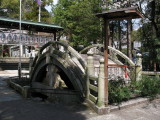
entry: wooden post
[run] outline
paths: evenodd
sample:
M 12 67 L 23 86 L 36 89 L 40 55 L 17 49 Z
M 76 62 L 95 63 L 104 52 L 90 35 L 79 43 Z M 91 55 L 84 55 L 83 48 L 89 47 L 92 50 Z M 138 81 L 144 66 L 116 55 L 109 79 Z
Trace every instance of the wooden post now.
M 132 20 L 128 20 L 128 22 L 127 27 L 128 25 L 127 30 L 127 53 L 128 57 L 132 60 L 132 49 L 131 36 Z
M 1 56 L 3 59 L 3 54 L 4 46 L 2 43 L 2 52 Z
M 56 32 L 54 32 L 54 41 L 56 41 Z
M 104 91 L 105 97 L 105 106 L 108 106 L 108 52 L 109 40 L 110 36 L 109 29 L 109 21 L 105 19 L 107 18 L 104 18 L 104 31 L 105 35 L 104 46 L 104 61 L 105 59 L 104 64 L 104 72 L 105 78 L 104 76 L 105 82 L 104 86 L 105 84 L 104 88 L 105 92 Z

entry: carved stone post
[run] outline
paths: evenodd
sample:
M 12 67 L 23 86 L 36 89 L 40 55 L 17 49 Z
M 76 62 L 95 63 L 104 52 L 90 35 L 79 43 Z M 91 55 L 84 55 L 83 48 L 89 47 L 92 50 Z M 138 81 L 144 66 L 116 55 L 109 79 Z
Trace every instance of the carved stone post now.
M 91 51 L 87 52 L 88 57 L 87 58 L 87 79 L 86 84 L 87 90 L 86 94 L 88 94 L 86 96 L 88 100 L 90 92 L 89 90 L 89 86 L 90 82 L 89 81 L 89 77 L 90 75 L 94 75 L 94 65 L 93 61 L 94 63 L 93 58 L 93 53 L 94 52 Z
M 94 66 L 93 53 L 94 52 L 91 51 L 87 52 L 88 58 L 87 57 L 87 62 L 88 74 L 93 76 L 95 74 L 94 70 Z
M 31 74 L 33 61 L 33 57 L 30 57 L 29 60 L 29 74 Z M 29 77 L 30 77 L 30 76 L 29 75 Z
M 99 76 L 98 79 L 98 100 L 97 104 L 99 107 L 103 107 L 104 105 L 104 104 L 105 98 L 104 100 L 105 96 L 105 93 L 104 95 L 105 91 L 104 84 L 105 84 L 104 77 L 104 59 L 102 58 L 101 57 L 100 62 Z
M 137 56 L 136 65 L 136 81 L 137 81 L 141 80 L 142 76 L 142 55 L 138 53 L 136 56 Z

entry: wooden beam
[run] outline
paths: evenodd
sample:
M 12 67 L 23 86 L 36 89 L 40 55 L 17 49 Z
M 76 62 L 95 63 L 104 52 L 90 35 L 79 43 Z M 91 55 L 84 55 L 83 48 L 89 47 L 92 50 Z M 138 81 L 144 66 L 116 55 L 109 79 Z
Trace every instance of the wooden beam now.
M 104 102 L 107 107 L 108 105 L 108 52 L 109 40 L 110 36 L 109 29 L 109 21 L 108 20 L 104 18 L 104 31 L 105 35 L 104 46 L 105 50 L 104 48 L 104 61 L 105 59 L 104 64 L 104 75 L 105 79 L 104 77 L 105 81 L 104 87 L 105 93 L 104 91 L 105 96 L 104 94 L 105 98 L 104 101 L 106 102 Z

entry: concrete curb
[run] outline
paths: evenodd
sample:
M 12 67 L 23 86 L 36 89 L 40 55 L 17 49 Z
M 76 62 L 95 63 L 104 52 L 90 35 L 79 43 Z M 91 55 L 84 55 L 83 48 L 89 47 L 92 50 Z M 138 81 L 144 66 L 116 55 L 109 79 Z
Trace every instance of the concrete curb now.
M 138 105 L 147 104 L 151 102 L 149 98 L 145 97 L 145 98 L 140 97 L 138 98 L 129 100 L 121 103 L 122 104 L 116 105 L 110 105 L 106 107 L 99 107 L 95 105 L 92 101 L 88 100 L 86 100 L 86 104 L 87 103 L 89 104 L 89 108 L 90 106 L 97 114 L 102 115 L 107 114 L 111 112 L 117 111 L 123 109 L 124 109 Z M 157 96 L 157 98 L 153 100 L 158 100 L 156 99 L 160 100 L 160 96 Z
M 138 98 L 129 100 L 125 102 L 120 103 L 122 104 L 116 105 L 109 105 L 110 108 L 110 112 L 117 111 L 121 109 L 125 109 L 130 107 L 142 104 L 145 104 L 149 103 L 150 99 L 149 101 L 149 98 L 144 98 L 140 97 Z
M 11 79 L 11 78 L 7 80 L 8 85 L 12 88 L 18 92 L 25 98 L 31 97 L 30 96 L 30 86 L 21 86 L 14 81 L 14 79 Z

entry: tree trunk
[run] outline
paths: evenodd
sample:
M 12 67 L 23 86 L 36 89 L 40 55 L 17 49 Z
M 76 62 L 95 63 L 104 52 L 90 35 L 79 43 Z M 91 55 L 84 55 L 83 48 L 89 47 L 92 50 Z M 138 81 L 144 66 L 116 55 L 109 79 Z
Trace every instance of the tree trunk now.
M 155 61 L 154 64 L 154 72 L 158 71 L 157 70 L 156 65 L 157 65 Z
M 111 36 L 112 40 L 111 39 L 112 43 L 111 44 L 113 48 L 114 44 L 114 23 L 112 22 L 111 32 L 112 30 L 111 34 L 112 32 Z
M 156 34 L 156 37 L 159 37 L 160 35 L 158 33 L 158 27 L 155 21 L 156 13 L 155 15 L 156 11 L 156 4 L 155 0 L 153 0 L 151 3 L 151 20 L 150 18 L 151 22 L 154 32 L 153 32 L 155 36 Z
M 121 34 L 121 30 L 120 21 L 118 21 L 118 34 L 119 46 L 119 50 L 122 51 L 122 47 Z
M 127 29 L 128 27 L 127 32 L 127 54 L 130 59 L 132 59 L 132 49 L 131 36 L 131 35 L 132 21 L 130 20 L 128 20 L 128 24 L 126 25 L 128 25 Z

